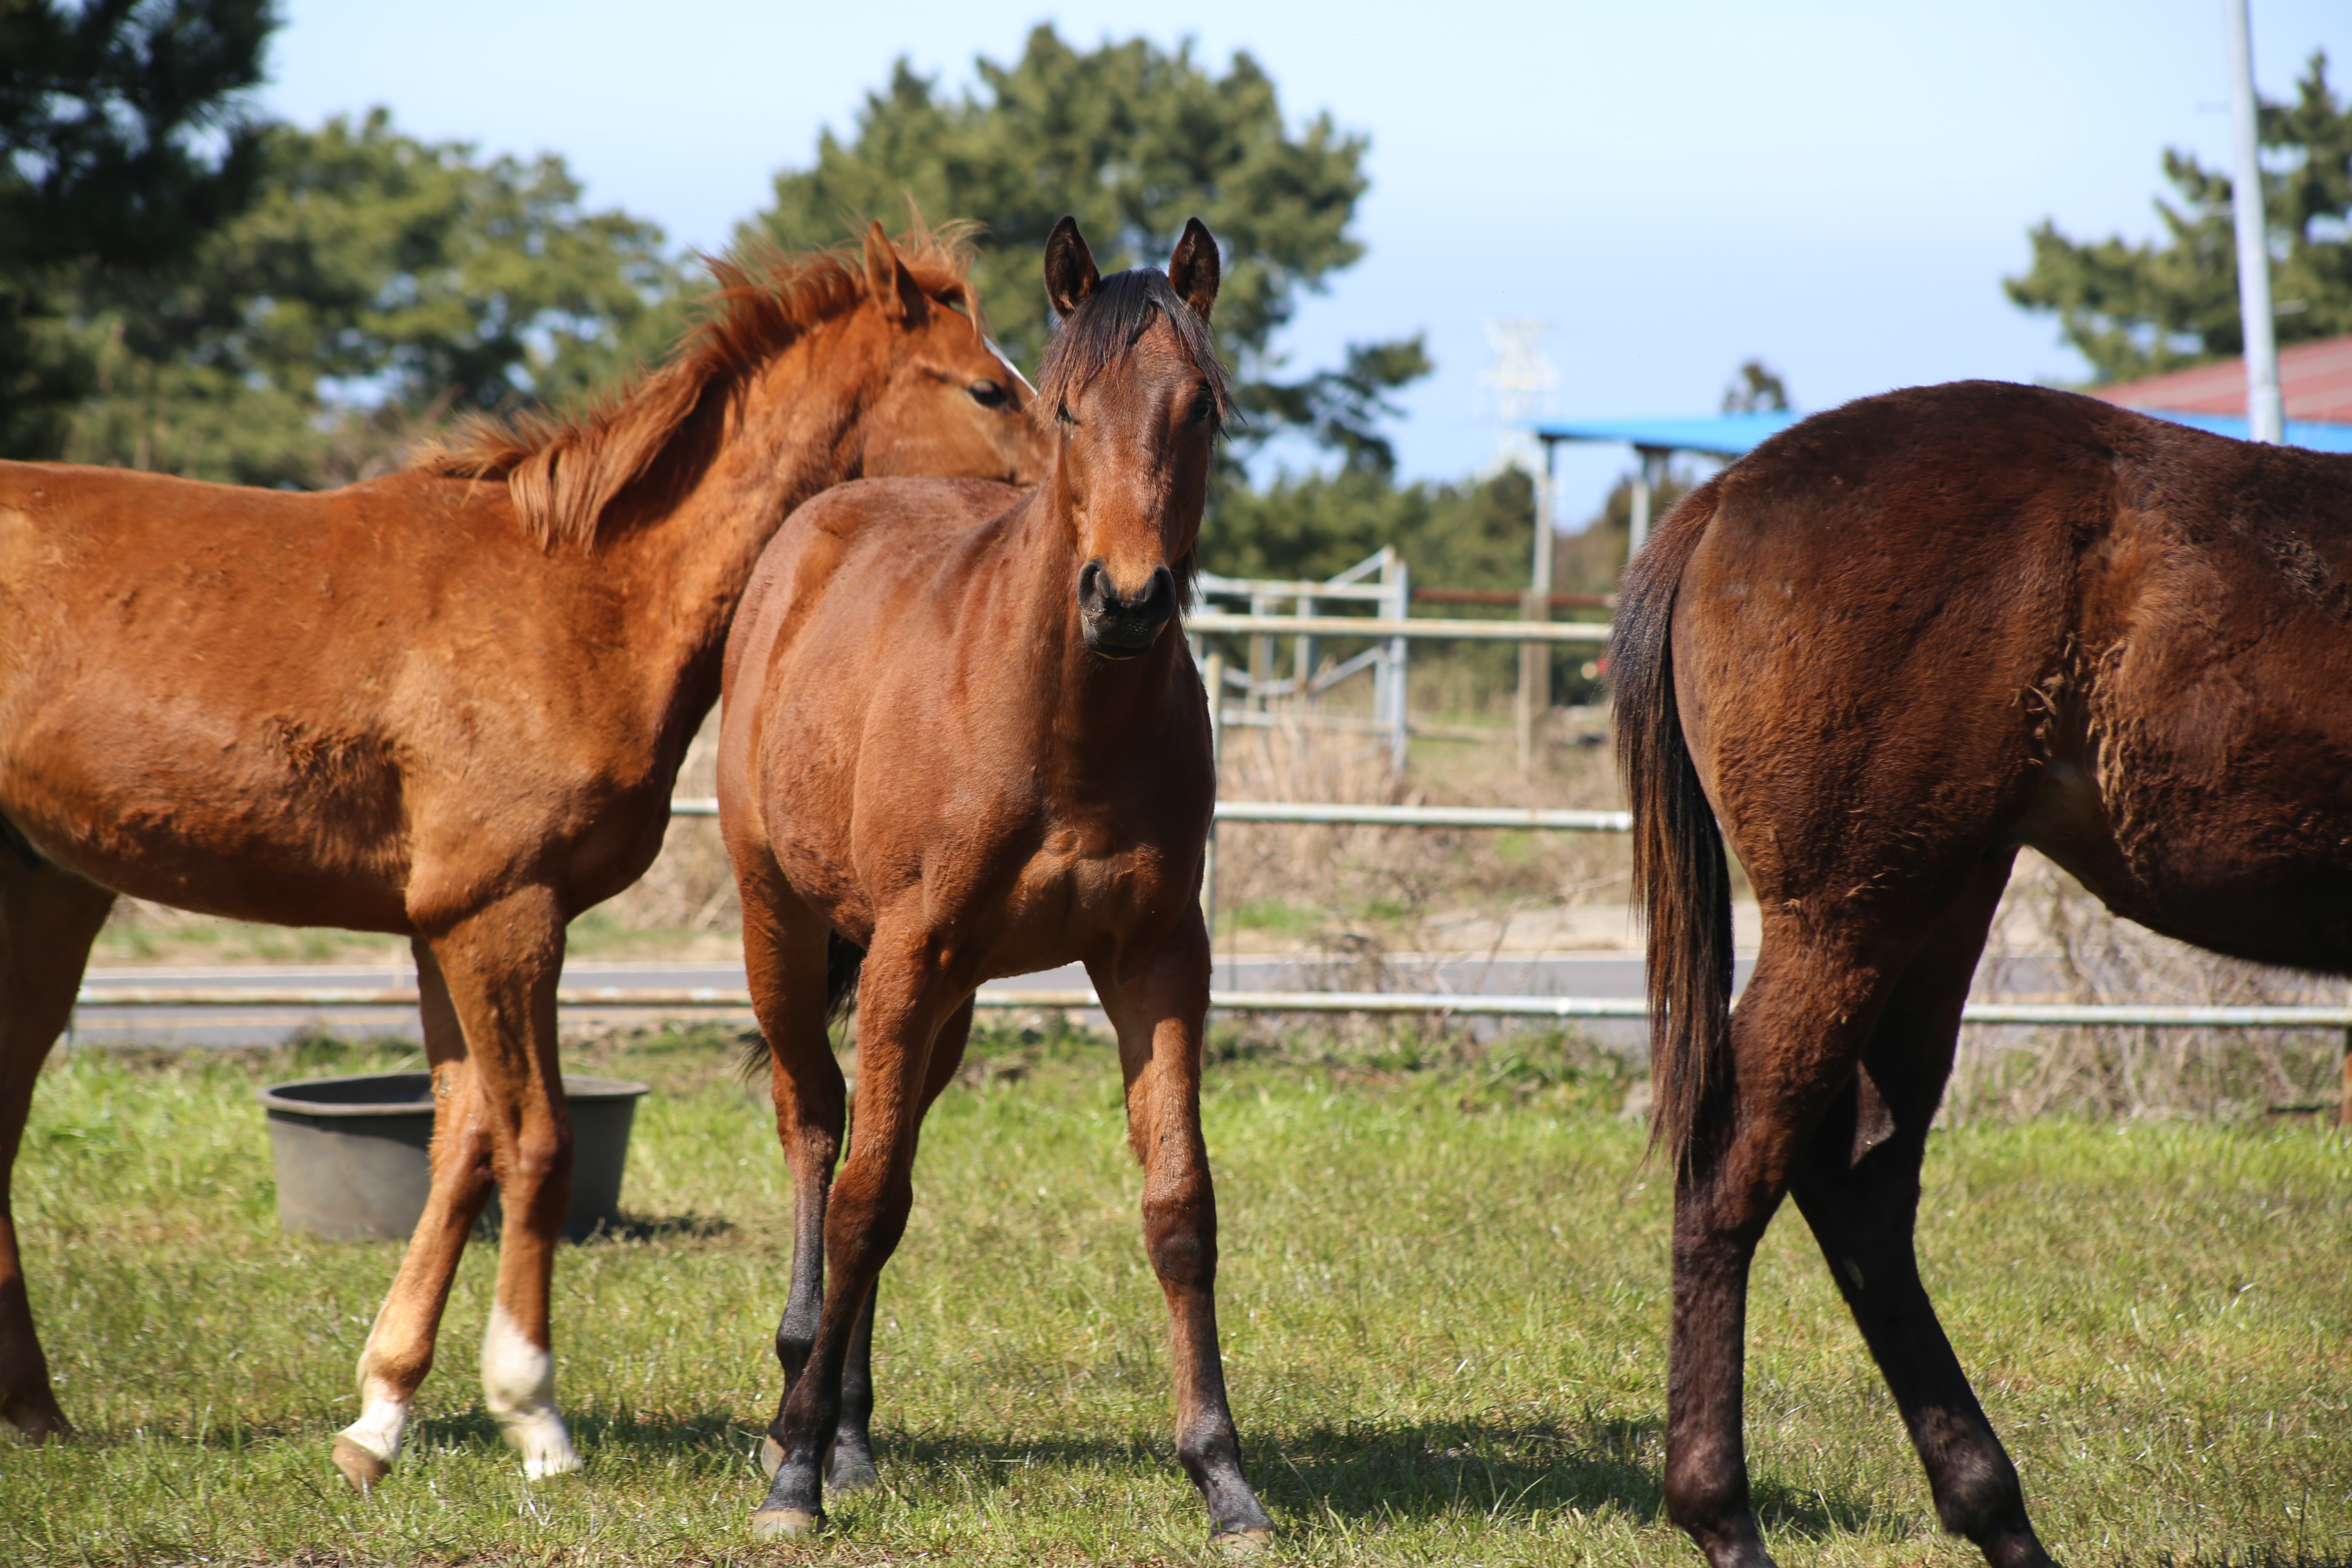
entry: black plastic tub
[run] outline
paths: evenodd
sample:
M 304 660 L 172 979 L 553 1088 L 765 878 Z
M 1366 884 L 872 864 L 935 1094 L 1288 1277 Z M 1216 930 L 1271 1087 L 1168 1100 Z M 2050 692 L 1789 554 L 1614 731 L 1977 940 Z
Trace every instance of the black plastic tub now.
M 431 1183 L 427 1152 L 436 1113 L 429 1073 L 415 1071 L 311 1079 L 270 1086 L 257 1092 L 268 1115 L 281 1226 L 333 1239 L 405 1239 L 424 1211 Z M 645 1083 L 565 1075 L 563 1083 L 576 1140 L 572 1198 L 562 1235 L 575 1241 L 618 1225 L 622 1180 L 636 1099 L 650 1091 Z M 499 1203 L 494 1194 L 485 1220 L 495 1225 Z

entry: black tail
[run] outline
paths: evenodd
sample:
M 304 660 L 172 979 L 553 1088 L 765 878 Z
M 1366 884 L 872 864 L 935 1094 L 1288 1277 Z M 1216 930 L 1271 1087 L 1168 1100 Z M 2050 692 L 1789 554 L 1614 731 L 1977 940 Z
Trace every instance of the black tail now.
M 827 933 L 825 1018 L 828 1026 L 837 1023 L 853 1012 L 866 950 L 835 932 Z M 764 1037 L 754 1034 L 744 1041 L 740 1068 L 746 1079 L 755 1078 L 770 1068 L 771 1053 Z
M 1626 572 L 1611 648 L 1616 743 L 1633 820 L 1633 881 L 1647 921 L 1647 973 L 1654 1096 L 1651 1148 L 1665 1145 L 1679 1170 L 1685 1164 L 1703 1103 L 1730 1080 L 1730 995 L 1733 972 L 1729 875 L 1723 837 L 1698 778 L 1679 719 L 1670 643 L 1671 621 L 1681 576 L 1715 512 L 1720 479 L 1705 484 L 1681 502 Z

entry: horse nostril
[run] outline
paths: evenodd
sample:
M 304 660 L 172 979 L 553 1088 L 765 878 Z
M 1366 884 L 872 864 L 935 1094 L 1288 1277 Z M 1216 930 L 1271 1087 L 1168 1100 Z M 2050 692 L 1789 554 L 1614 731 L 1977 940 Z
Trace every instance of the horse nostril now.
M 1087 562 L 1081 569 L 1077 584 L 1077 597 L 1081 608 L 1090 613 L 1097 613 L 1103 608 L 1107 595 L 1104 585 L 1106 574 L 1102 562 L 1097 559 Z
M 1172 573 L 1165 564 L 1156 569 L 1143 603 L 1157 619 L 1164 619 L 1173 613 L 1176 592 Z

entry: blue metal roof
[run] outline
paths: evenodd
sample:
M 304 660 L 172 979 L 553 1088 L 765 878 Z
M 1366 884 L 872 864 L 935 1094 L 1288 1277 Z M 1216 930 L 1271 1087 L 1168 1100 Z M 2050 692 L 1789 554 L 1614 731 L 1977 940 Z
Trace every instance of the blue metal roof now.
M 1535 434 L 1544 438 L 1624 443 L 1642 447 L 1731 457 L 1741 455 L 1805 416 L 1796 412 L 1767 412 L 1673 418 L 1597 420 L 1535 426 Z
M 2309 421 L 2288 421 L 2284 426 L 2284 444 L 2329 453 L 2352 453 L 2352 424 Z M 2250 423 L 2244 416 L 2226 416 L 2155 409 L 2136 409 L 2132 411 L 2236 439 L 2250 439 Z
M 1625 443 L 1639 447 L 1737 458 L 1806 416 L 1794 411 L 1658 418 L 1575 421 L 1534 426 L 1535 435 L 1550 439 Z M 2352 424 L 2288 421 L 2284 430 L 2286 444 L 2326 452 L 2352 454 Z M 2140 413 L 2233 438 L 2248 439 L 2249 425 L 2245 418 L 2139 408 Z

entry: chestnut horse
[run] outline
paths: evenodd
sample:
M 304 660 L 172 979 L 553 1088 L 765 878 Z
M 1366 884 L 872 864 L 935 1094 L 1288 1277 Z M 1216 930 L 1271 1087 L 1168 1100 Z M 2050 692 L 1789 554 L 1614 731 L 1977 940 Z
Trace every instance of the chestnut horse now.
M 438 1112 L 430 1200 L 359 1362 L 362 1414 L 335 1442 L 336 1464 L 356 1486 L 373 1484 L 395 1459 L 463 1245 L 496 1184 L 506 1218 L 482 1370 L 487 1405 L 533 1477 L 578 1466 L 554 1401 L 548 1307 L 553 1248 L 567 1207 L 572 1136 L 558 1069 L 554 996 L 569 920 L 638 878 L 659 852 L 681 753 L 717 695 L 724 635 L 761 549 L 792 506 L 838 480 L 877 472 L 1033 478 L 1043 459 L 1019 379 L 989 345 L 957 251 L 923 235 L 896 249 L 876 226 L 856 256 L 777 260 L 759 278 L 720 262 L 713 311 L 671 363 L 598 409 L 563 426 L 483 426 L 406 472 L 322 494 L 281 493 L 58 464 L 0 464 L 0 1184 L 16 1152 L 39 1065 L 68 1016 L 91 942 L 119 893 L 232 918 L 403 933 L 414 943 Z M 49 1383 L 0 1184 L 0 1418 L 37 1435 L 68 1429 Z
M 959 1067 L 982 981 L 1083 961 L 1118 1036 L 1131 1146 L 1144 1165 L 1144 1242 L 1171 1310 L 1179 1457 L 1208 1504 L 1214 1535 L 1227 1544 L 1263 1542 L 1272 1526 L 1244 1477 L 1223 1383 L 1214 1318 L 1215 1215 L 1198 1102 L 1211 950 L 1197 898 L 1214 790 L 1204 691 L 1176 617 L 1191 579 L 1213 444 L 1228 398 L 1206 326 L 1221 274 L 1214 240 L 1190 222 L 1165 276 L 1139 268 L 1100 280 L 1075 223 L 1066 216 L 1047 243 L 1045 281 L 1060 322 L 1045 355 L 1036 405 L 1059 429 L 1047 476 L 1026 498 L 992 484 L 871 481 L 834 490 L 790 518 L 765 553 L 728 647 L 719 771 L 719 816 L 742 894 L 747 970 L 769 1050 L 779 1134 L 795 1182 L 797 1252 L 776 1345 L 788 1386 L 768 1436 L 772 1482 L 753 1525 L 761 1536 L 800 1535 L 821 1525 L 827 1451 L 836 1488 L 869 1482 L 870 1350 L 876 1280 L 905 1228 L 920 1119 Z M 825 1025 L 859 950 L 856 1132 L 836 1185 L 845 1095 Z
M 1769 1563 L 1749 1503 L 1741 1430 L 1745 1298 L 1751 1253 L 1784 1194 L 1793 1194 L 1902 1412 L 1944 1524 L 2004 1568 L 2045 1563 L 2011 1463 L 1985 1417 L 1920 1283 L 1913 1241 L 1923 1149 L 1953 1059 L 1962 1003 L 2017 848 L 2029 845 L 2065 868 L 2116 913 L 2222 954 L 2338 975 L 2352 973 L 2352 458 L 2236 442 L 2054 390 L 1971 383 L 1897 392 L 1812 417 L 1769 441 L 1685 500 L 1628 573 L 1616 643 L 1616 718 L 1635 821 L 1636 879 L 1648 910 L 1657 1138 L 1675 1161 L 1666 1508 L 1718 1568 Z M 1759 900 L 1761 951 L 1736 1013 L 1731 1012 L 1727 835 Z

